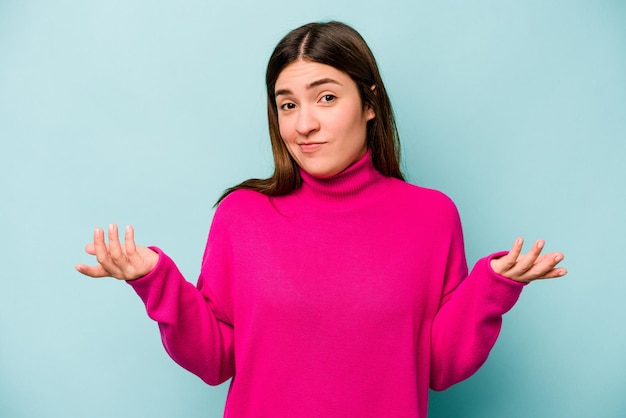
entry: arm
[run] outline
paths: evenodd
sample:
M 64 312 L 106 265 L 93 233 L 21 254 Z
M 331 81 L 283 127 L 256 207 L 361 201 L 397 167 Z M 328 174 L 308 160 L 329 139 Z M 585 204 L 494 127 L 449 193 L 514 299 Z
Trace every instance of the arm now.
M 553 253 L 540 256 L 544 241 L 538 241 L 528 254 L 520 255 L 523 241 L 518 239 L 510 252 L 494 254 L 478 261 L 470 274 L 466 277 L 465 257 L 460 222 L 456 213 L 455 229 L 452 235 L 440 308 L 435 317 L 432 328 L 431 387 L 435 390 L 443 390 L 469 377 L 477 371 L 485 361 L 499 334 L 503 315 L 512 308 L 519 296 L 524 285 L 535 279 L 557 277 L 566 274 L 566 270 L 554 266 L 564 258 L 561 253 Z
M 135 246 L 133 228 L 127 227 L 124 245 L 120 243 L 116 225 L 109 225 L 109 246 L 104 242 L 104 232 L 98 228 L 94 233 L 94 243 L 87 245 L 86 250 L 89 254 L 95 255 L 99 264 L 95 266 L 77 265 L 76 269 L 86 275 L 93 277 L 104 277 L 108 276 L 127 281 L 135 290 L 144 302 L 149 316 L 158 323 L 164 347 L 168 353 L 178 364 L 197 375 L 209 384 L 220 384 L 234 374 L 233 343 L 233 329 L 213 300 L 208 289 L 199 289 L 186 281 L 172 260 L 159 249 Z
M 158 248 L 152 247 L 159 255 L 158 265 L 147 275 L 134 281 L 128 281 L 143 301 L 149 317 L 157 322 L 165 350 L 176 363 L 198 376 L 208 384 L 215 385 L 222 383 L 234 375 L 233 327 L 214 300 L 208 289 L 199 289 L 186 281 L 172 260 Z
M 473 375 L 485 362 L 500 332 L 503 315 L 516 303 L 524 285 L 496 274 L 489 266 L 490 260 L 497 255 L 492 255 L 478 261 L 467 278 L 443 298 L 443 303 L 434 319 L 432 332 L 431 386 L 435 390 L 443 390 Z

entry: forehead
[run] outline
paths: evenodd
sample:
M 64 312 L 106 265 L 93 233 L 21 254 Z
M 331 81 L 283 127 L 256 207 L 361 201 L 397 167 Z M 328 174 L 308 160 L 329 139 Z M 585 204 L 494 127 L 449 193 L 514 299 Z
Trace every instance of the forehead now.
M 298 60 L 285 67 L 280 73 L 276 81 L 275 90 L 288 89 L 292 89 L 300 87 L 304 87 L 318 80 L 325 79 L 331 79 L 343 85 L 354 83 L 350 77 L 346 73 L 335 68 L 329 65 L 303 60 Z

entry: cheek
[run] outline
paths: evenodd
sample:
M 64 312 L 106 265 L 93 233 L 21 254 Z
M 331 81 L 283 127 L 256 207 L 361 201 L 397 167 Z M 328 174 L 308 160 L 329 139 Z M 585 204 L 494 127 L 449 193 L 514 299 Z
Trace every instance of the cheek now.
M 289 128 L 287 121 L 283 120 L 280 117 L 278 120 L 279 132 L 282 139 L 286 142 L 290 142 L 290 141 L 291 133 L 290 135 L 291 130 Z

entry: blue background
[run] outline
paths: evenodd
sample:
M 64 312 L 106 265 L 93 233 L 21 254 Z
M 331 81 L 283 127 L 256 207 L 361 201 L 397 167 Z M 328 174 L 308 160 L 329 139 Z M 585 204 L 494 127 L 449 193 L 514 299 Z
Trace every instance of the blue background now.
M 444 191 L 456 201 L 464 223 L 469 263 L 495 250 L 508 249 L 517 236 L 546 239 L 548 249 L 565 252 L 568 277 L 530 285 L 505 320 L 502 334 L 487 363 L 475 376 L 445 392 L 431 394 L 430 417 L 626 417 L 626 311 L 623 267 L 626 201 L 626 4 L 621 1 L 425 1 L 207 2 L 101 1 L 0 1 L 0 389 L 1 417 L 221 417 L 227 386 L 212 388 L 174 364 L 162 349 L 156 325 L 149 320 L 139 299 L 127 285 L 110 279 L 88 279 L 73 270 L 75 262 L 93 262 L 82 250 L 95 226 L 134 224 L 139 243 L 160 245 L 175 259 L 190 281 L 195 282 L 215 200 L 225 188 L 247 178 L 270 175 L 271 159 L 265 117 L 263 76 L 267 59 L 276 42 L 290 29 L 313 20 L 340 19 L 357 27 L 376 54 L 397 114 L 404 153 L 403 167 L 412 182 Z

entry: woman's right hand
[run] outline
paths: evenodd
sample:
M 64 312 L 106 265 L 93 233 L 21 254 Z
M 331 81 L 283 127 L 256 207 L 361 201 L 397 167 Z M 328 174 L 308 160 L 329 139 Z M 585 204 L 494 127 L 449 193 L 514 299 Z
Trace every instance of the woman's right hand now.
M 110 224 L 108 230 L 109 244 L 105 244 L 104 231 L 100 228 L 95 229 L 93 243 L 88 244 L 84 249 L 88 254 L 95 255 L 98 265 L 92 266 L 81 264 L 75 266 L 76 270 L 85 275 L 96 278 L 109 276 L 121 280 L 133 280 L 146 275 L 156 266 L 159 256 L 156 252 L 146 247 L 136 246 L 134 240 L 134 231 L 132 226 L 127 226 L 125 231 L 124 244 L 119 243 L 118 228 L 116 224 Z

